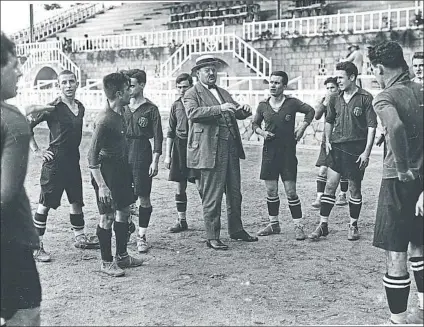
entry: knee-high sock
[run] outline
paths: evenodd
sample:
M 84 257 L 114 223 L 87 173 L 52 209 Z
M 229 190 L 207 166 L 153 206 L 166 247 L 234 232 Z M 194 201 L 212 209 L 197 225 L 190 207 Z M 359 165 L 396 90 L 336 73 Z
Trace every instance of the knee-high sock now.
M 141 207 L 140 205 L 139 210 L 139 236 L 141 237 L 145 236 L 146 230 L 149 224 L 151 216 L 152 211 L 152 207 Z
M 279 222 L 278 217 L 279 213 L 280 201 L 279 196 L 275 196 L 277 197 L 267 197 L 267 205 L 269 217 L 270 222 L 273 224 L 278 224 Z
M 127 239 L 128 231 L 128 222 L 121 222 L 115 221 L 114 223 L 114 227 L 116 242 L 116 256 L 123 257 L 127 256 L 128 255 L 127 250 L 127 245 L 128 237 Z
M 317 192 L 320 196 L 321 195 L 324 193 L 327 179 L 325 177 L 318 175 L 316 180 L 317 188 Z
M 386 274 L 383 279 L 383 282 L 386 292 L 387 299 L 390 311 L 393 314 L 400 314 L 407 311 L 407 304 L 410 290 L 410 286 L 411 282 L 409 274 L 401 277 L 393 277 Z
M 70 219 L 71 225 L 75 235 L 76 236 L 83 234 L 84 234 L 85 221 L 84 220 L 84 214 L 82 213 L 78 214 L 70 214 Z
M 101 254 L 101 257 L 103 261 L 111 262 L 113 259 L 112 254 L 111 247 L 112 229 L 105 229 L 101 228 L 98 224 L 96 234 L 98 236 Z
M 175 199 L 179 220 L 184 220 L 186 219 L 187 201 L 187 195 L 186 193 L 182 193 L 180 194 L 175 194 Z
M 300 219 L 302 218 L 302 211 L 300 199 L 297 195 L 296 198 L 290 199 L 288 199 L 289 208 L 292 216 L 293 221 L 296 223 L 300 223 Z
M 45 234 L 46 228 L 47 214 L 43 214 L 35 213 L 33 220 L 34 225 L 37 231 L 39 236 L 43 236 Z
M 411 266 L 411 270 L 413 271 L 416 284 L 417 288 L 419 301 L 419 305 L 420 309 L 423 309 L 423 303 L 424 273 L 423 275 L 424 269 L 424 258 L 422 257 L 411 257 L 410 260 Z
M 351 197 L 349 198 L 349 202 L 350 220 L 350 224 L 354 226 L 358 225 L 357 224 L 357 221 L 359 217 L 362 205 L 362 197 L 358 199 L 355 199 Z
M 335 195 L 323 194 L 321 198 L 320 214 L 321 222 L 322 223 L 328 223 L 328 218 L 335 204 Z
M 348 188 L 348 179 L 346 179 L 342 178 L 340 181 L 340 190 L 343 192 L 347 192 Z

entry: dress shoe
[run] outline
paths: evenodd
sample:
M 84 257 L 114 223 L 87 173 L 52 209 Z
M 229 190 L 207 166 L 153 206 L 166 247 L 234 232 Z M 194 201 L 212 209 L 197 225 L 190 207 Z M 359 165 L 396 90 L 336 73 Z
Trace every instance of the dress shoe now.
M 230 236 L 231 239 L 244 241 L 247 242 L 253 242 L 258 241 L 258 238 L 250 235 L 244 230 L 242 230 L 238 232 L 231 235 Z
M 227 250 L 228 248 L 228 246 L 222 242 L 218 239 L 219 240 L 208 240 L 206 241 L 206 245 L 210 248 L 217 250 Z

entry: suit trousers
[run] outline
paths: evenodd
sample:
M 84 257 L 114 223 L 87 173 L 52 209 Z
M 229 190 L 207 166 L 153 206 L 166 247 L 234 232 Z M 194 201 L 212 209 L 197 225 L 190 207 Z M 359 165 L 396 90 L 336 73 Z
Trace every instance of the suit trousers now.
M 200 183 L 198 183 L 198 189 L 202 197 L 203 215 L 207 237 L 210 240 L 220 239 L 221 219 L 220 221 L 223 193 L 226 192 L 226 199 L 228 226 L 228 231 L 230 235 L 238 232 L 243 229 L 241 218 L 241 204 L 242 200 L 241 189 L 240 162 L 237 145 L 232 136 L 229 136 L 228 141 L 219 137 L 218 142 L 215 166 L 213 169 L 200 169 Z

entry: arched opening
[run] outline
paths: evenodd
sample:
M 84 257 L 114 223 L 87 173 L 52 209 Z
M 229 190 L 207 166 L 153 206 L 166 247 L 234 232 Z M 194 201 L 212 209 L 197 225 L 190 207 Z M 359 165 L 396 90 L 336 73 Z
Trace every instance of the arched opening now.
M 55 87 L 55 83 L 57 79 L 58 76 L 56 72 L 53 68 L 47 66 L 40 69 L 40 70 L 37 74 L 34 81 L 34 86 L 38 86 L 39 89 L 47 89 Z

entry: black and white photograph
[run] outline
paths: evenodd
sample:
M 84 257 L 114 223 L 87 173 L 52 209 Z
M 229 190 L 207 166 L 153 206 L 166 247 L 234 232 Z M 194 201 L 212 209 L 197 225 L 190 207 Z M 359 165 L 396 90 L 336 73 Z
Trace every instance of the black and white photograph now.
M 2 326 L 370 326 L 401 325 L 422 326 L 424 305 L 424 2 L 420 0 L 351 0 L 103 1 L 0 1 L 1 190 L 1 274 L 0 322 Z

